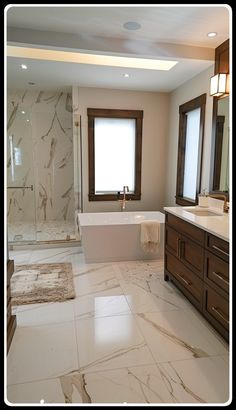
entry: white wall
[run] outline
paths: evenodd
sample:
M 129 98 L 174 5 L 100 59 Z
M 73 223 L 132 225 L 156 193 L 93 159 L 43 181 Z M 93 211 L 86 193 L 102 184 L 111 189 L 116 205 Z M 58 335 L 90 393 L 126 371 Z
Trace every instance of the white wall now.
M 212 119 L 213 97 L 209 96 L 210 78 L 214 73 L 214 63 L 212 66 L 181 86 L 179 87 L 170 94 L 169 113 L 168 147 L 166 162 L 165 197 L 165 206 L 175 206 L 176 183 L 177 167 L 178 140 L 179 124 L 179 106 L 184 103 L 204 93 L 207 93 L 205 116 L 205 123 L 203 149 L 202 170 L 201 189 L 205 188 L 209 191 L 211 149 L 212 133 Z
M 164 205 L 166 170 L 167 133 L 168 129 L 169 93 L 157 93 L 134 91 L 88 88 L 79 88 L 78 92 L 79 100 L 79 112 L 81 115 L 82 128 L 83 178 L 83 208 L 84 212 L 95 212 L 116 211 L 120 210 L 118 202 L 110 201 L 88 201 L 88 133 L 87 108 L 98 108 L 143 110 L 144 114 L 143 121 L 142 155 L 141 200 L 127 202 L 127 211 L 144 210 L 162 210 Z

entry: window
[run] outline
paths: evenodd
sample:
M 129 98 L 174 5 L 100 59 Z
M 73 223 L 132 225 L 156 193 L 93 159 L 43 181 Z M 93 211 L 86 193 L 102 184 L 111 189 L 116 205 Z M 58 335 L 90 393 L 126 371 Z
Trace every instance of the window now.
M 141 162 L 142 140 L 142 125 L 143 111 L 108 109 L 101 109 L 87 108 L 88 122 L 89 173 L 89 201 L 102 201 L 117 200 L 117 193 L 123 191 L 123 186 L 128 186 L 130 191 L 126 195 L 127 199 L 139 200 L 141 197 Z
M 178 155 L 177 175 L 176 196 L 176 203 L 180 205 L 193 205 L 197 204 L 197 196 L 200 191 L 201 177 L 201 171 L 202 153 L 204 130 L 205 105 L 206 103 L 206 94 L 204 94 L 184 104 L 179 107 L 179 132 Z

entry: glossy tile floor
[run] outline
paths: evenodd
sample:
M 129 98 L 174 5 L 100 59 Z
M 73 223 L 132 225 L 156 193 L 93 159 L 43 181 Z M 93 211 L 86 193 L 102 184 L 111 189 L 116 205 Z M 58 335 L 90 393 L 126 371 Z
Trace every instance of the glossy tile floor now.
M 139 261 L 86 264 L 83 255 L 77 247 L 47 249 L 12 251 L 9 256 L 16 264 L 37 263 L 72 262 L 77 298 L 63 303 L 45 303 L 15 307 L 14 312 L 17 316 L 17 328 L 8 354 L 7 367 L 7 375 L 8 385 L 6 390 L 7 400 L 11 403 L 59 403 L 147 403 L 173 403 L 226 403 L 229 399 L 229 346 L 176 288 L 172 283 L 163 281 L 163 261 Z

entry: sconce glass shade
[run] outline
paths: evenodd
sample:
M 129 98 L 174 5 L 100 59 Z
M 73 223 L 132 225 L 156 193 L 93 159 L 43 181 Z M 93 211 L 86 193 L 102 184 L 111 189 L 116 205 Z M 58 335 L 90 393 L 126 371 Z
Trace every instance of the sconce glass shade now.
M 210 95 L 213 96 L 221 96 L 229 93 L 228 88 L 228 74 L 223 73 L 221 74 L 216 74 L 215 76 L 211 77 L 210 88 Z

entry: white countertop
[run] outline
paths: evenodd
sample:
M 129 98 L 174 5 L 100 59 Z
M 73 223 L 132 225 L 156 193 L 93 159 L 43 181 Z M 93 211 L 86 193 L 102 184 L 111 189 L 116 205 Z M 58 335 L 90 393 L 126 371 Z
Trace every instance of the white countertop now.
M 204 230 L 224 240 L 229 241 L 229 214 L 224 213 L 220 215 L 212 216 L 198 216 L 194 214 L 187 211 L 189 209 L 207 209 L 211 211 L 213 210 L 210 208 L 205 208 L 197 206 L 193 207 L 188 206 L 184 207 L 179 206 L 177 207 L 164 207 L 164 210 Z

